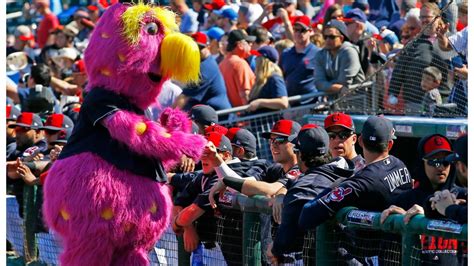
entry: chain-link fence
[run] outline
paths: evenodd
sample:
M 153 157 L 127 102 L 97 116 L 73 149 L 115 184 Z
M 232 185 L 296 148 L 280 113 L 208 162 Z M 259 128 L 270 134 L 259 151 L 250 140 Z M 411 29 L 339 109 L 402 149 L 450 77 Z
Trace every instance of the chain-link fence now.
M 334 110 L 357 114 L 387 114 L 438 117 L 458 117 L 467 115 L 467 81 L 462 76 L 455 73 L 454 69 L 467 65 L 466 52 L 453 49 L 444 52 L 440 47 L 434 33 L 439 24 L 445 23 L 442 18 L 446 17 L 450 6 L 456 5 L 456 1 L 450 1 L 441 11 L 439 15 L 434 14 L 429 22 L 421 18 L 421 28 L 418 34 L 401 48 L 397 48 L 387 54 L 379 53 L 377 46 L 373 53 L 380 56 L 371 56 L 373 63 L 366 76 L 366 81 L 374 82 L 371 87 L 362 86 L 351 89 L 343 89 L 335 99 L 327 104 Z

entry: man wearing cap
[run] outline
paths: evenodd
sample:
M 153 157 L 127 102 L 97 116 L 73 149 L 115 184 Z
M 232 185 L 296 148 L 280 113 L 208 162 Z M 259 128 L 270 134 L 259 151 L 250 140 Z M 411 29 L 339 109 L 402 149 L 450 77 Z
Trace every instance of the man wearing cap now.
M 455 178 L 454 172 L 447 158 L 453 154 L 451 143 L 447 137 L 439 134 L 432 134 L 422 138 L 418 144 L 418 154 L 416 172 L 414 189 L 406 191 L 395 198 L 390 207 L 382 212 L 381 219 L 382 224 L 389 214 L 396 213 L 404 215 L 404 222 L 407 223 L 417 214 L 421 214 L 425 215 L 425 210 L 420 206 L 425 206 L 425 209 L 430 208 L 428 199 L 434 192 L 436 196 L 446 190 L 450 195 L 449 190 L 458 190 L 454 184 Z M 461 257 L 460 251 L 462 252 L 463 248 L 458 248 L 466 244 L 456 239 L 451 239 L 441 236 L 431 236 L 422 234 L 420 237 L 420 260 L 425 264 L 454 265 L 458 265 L 457 258 Z M 426 211 L 426 215 L 432 219 L 439 219 L 439 216 L 433 217 L 430 215 L 431 209 Z M 441 243 L 450 243 L 448 246 Z
M 299 224 L 301 228 L 306 230 L 313 229 L 327 220 L 344 207 L 353 206 L 364 210 L 381 211 L 388 207 L 390 202 L 401 193 L 412 188 L 412 180 L 408 170 L 403 162 L 389 153 L 394 143 L 393 139 L 395 131 L 391 121 L 383 117 L 371 116 L 366 121 L 363 126 L 362 132 L 359 138 L 359 143 L 363 150 L 364 157 L 367 164 L 364 168 L 356 172 L 354 176 L 341 182 L 338 186 L 321 198 L 313 200 L 305 204 L 301 213 L 299 220 Z
M 346 21 L 348 37 L 350 38 L 350 42 L 357 46 L 359 50 L 359 60 L 363 71 L 367 74 L 369 66 L 368 53 L 368 49 L 366 45 L 366 41 L 370 38 L 371 34 L 368 34 L 366 24 L 368 20 L 365 13 L 359 8 L 355 8 L 348 11 L 345 17 Z
M 34 113 L 26 112 L 22 112 L 18 117 L 15 123 L 9 125 L 9 127 L 15 129 L 17 149 L 7 158 L 7 167 L 8 185 L 12 185 L 12 194 L 15 195 L 19 204 L 20 216 L 23 214 L 23 188 L 24 184 L 17 171 L 18 167 L 20 164 L 20 160 L 28 161 L 45 152 L 47 148 L 47 144 L 44 139 L 42 130 L 40 128 L 43 124 L 40 117 Z
M 347 114 L 337 112 L 327 116 L 324 121 L 324 126 L 329 136 L 329 151 L 333 158 L 339 157 L 343 157 L 347 159 L 352 161 L 354 164 L 355 171 L 362 169 L 365 165 L 365 159 L 361 155 L 357 154 L 355 147 L 357 140 L 357 136 L 355 132 L 355 128 L 351 116 Z
M 432 209 L 437 211 L 437 212 L 445 217 L 455 221 L 461 224 L 467 223 L 467 208 L 468 210 L 467 202 L 468 164 L 467 135 L 463 135 L 456 140 L 454 144 L 454 153 L 446 158 L 448 161 L 456 163 L 456 172 L 458 183 L 466 190 L 460 190 L 455 194 L 446 191 L 436 192 L 430 199 Z
M 176 106 L 189 111 L 194 105 L 199 104 L 209 105 L 211 107 L 216 110 L 222 110 L 232 108 L 228 98 L 224 80 L 217 63 L 211 55 L 209 48 L 209 44 L 207 35 L 201 32 L 197 32 L 191 36 L 197 43 L 200 49 L 201 62 L 200 65 L 200 83 L 186 87 L 178 98 Z
M 250 93 L 255 81 L 255 76 L 249 65 L 245 60 L 250 54 L 250 42 L 256 41 L 254 36 L 249 36 L 242 30 L 233 30 L 228 34 L 227 55 L 220 63 L 219 67 L 226 83 L 227 95 L 232 106 L 235 107 L 244 105 L 248 103 Z
M 231 7 L 226 7 L 228 8 L 223 8 L 219 10 L 214 10 L 213 13 L 217 15 L 216 27 L 217 26 L 221 28 L 226 32 L 230 32 L 237 29 L 237 25 L 238 15 Z
M 305 16 L 294 17 L 293 28 L 295 45 L 291 48 L 283 52 L 280 59 L 279 64 L 283 72 L 288 93 L 288 96 L 300 95 L 317 92 L 314 82 L 314 58 L 320 49 L 310 42 L 310 38 L 312 33 L 312 29 L 310 25 L 310 18 Z
M 225 34 L 224 30 L 216 26 L 214 26 L 204 32 L 207 35 L 209 42 L 208 48 L 210 51 L 211 56 L 216 60 L 221 56 L 220 50 L 219 43 L 221 39 Z
M 204 135 L 206 127 L 211 126 L 217 124 L 218 120 L 218 117 L 216 111 L 211 107 L 207 105 L 204 105 L 201 104 L 193 106 L 189 112 L 191 120 L 195 122 L 198 125 L 199 129 L 199 134 Z
M 298 228 L 298 221 L 301 210 L 304 204 L 318 196 L 318 194 L 329 188 L 333 182 L 340 178 L 344 179 L 353 176 L 353 166 L 350 160 L 339 157 L 337 160 L 330 163 L 329 146 L 329 136 L 323 128 L 313 124 L 307 124 L 302 127 L 297 137 L 292 141 L 298 161 L 299 168 L 303 174 L 293 181 L 289 182 L 288 190 L 283 200 L 283 206 L 281 223 L 278 228 L 272 245 L 268 252 L 271 259 L 274 264 L 281 263 L 292 263 L 297 264 L 298 260 L 302 260 L 302 255 L 304 239 L 304 231 Z M 295 251 L 295 260 L 284 255 Z
M 15 39 L 13 46 L 11 46 L 7 47 L 6 54 L 7 56 L 12 53 L 17 52 L 25 51 L 27 48 L 31 48 L 31 44 L 34 44 L 34 37 L 29 27 L 24 25 L 21 25 L 16 28 L 14 33 Z
M 295 17 L 305 15 L 301 11 L 297 9 L 297 0 L 285 0 L 278 3 L 270 3 L 265 6 L 264 11 L 260 17 L 255 21 L 255 24 L 260 24 L 265 18 L 269 19 L 261 25 L 271 32 L 272 36 L 274 36 L 276 40 L 285 39 L 285 37 L 293 41 L 293 33 L 292 26 Z M 270 15 L 274 15 L 272 19 L 270 19 Z
M 74 126 L 73 121 L 68 117 L 63 114 L 53 114 L 47 117 L 46 121 L 42 127 L 40 127 L 44 132 L 45 138 L 48 145 L 48 149 L 47 149 L 46 153 L 49 154 L 50 150 L 53 149 L 55 144 L 60 143 L 66 143 L 67 139 L 71 134 Z
M 241 226 L 241 220 L 228 220 L 228 218 L 234 214 L 227 213 L 222 219 L 215 219 L 214 211 L 209 202 L 209 193 L 211 188 L 218 180 L 211 162 L 216 155 L 222 160 L 227 163 L 232 167 L 234 161 L 232 158 L 232 145 L 229 139 L 223 135 L 216 132 L 211 132 L 206 136 L 209 142 L 201 158 L 203 168 L 202 172 L 198 172 L 193 180 L 188 183 L 180 195 L 174 200 L 174 204 L 172 225 L 173 229 L 176 234 L 183 234 L 185 250 L 189 252 L 195 250 L 199 243 L 203 243 L 206 248 L 211 248 L 215 246 L 218 222 L 227 221 L 222 233 L 220 245 L 225 259 L 228 265 L 240 265 L 242 258 L 241 251 L 238 247 L 242 242 L 237 239 L 242 237 Z
M 227 186 L 248 196 L 262 195 L 274 198 L 273 207 L 273 218 L 279 223 L 281 216 L 281 210 L 283 197 L 286 192 L 285 186 L 289 180 L 296 179 L 300 174 L 296 156 L 293 150 L 294 144 L 290 143 L 297 135 L 301 127 L 297 122 L 289 120 L 279 120 L 273 126 L 271 131 L 262 133 L 263 138 L 269 139 L 272 156 L 274 163 L 267 168 L 266 171 L 249 173 L 251 174 L 250 178 L 243 178 L 250 175 L 237 173 L 221 161 L 216 161 L 214 166 L 221 181 L 217 182 L 211 189 L 209 199 L 213 208 L 216 208 L 215 201 L 212 195 L 224 190 Z M 265 256 L 266 247 L 271 243 L 271 217 L 267 215 L 261 215 L 261 225 L 262 255 Z M 268 260 L 263 257 L 263 262 Z
M 359 53 L 357 47 L 352 44 L 349 39 L 346 26 L 342 21 L 336 20 L 331 20 L 323 27 L 323 36 L 325 40 L 325 47 L 316 56 L 315 62 L 316 62 L 314 74 L 315 78 L 316 88 L 324 92 L 329 95 L 333 95 L 339 93 L 343 87 L 362 82 L 365 78 L 359 59 Z

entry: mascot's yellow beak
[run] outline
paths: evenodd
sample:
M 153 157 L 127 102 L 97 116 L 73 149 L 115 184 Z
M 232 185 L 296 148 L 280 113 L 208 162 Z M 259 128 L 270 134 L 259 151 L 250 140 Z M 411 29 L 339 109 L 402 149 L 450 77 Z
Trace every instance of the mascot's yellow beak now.
M 183 83 L 196 83 L 199 81 L 200 63 L 200 51 L 198 46 L 192 38 L 180 33 L 174 32 L 166 35 L 161 44 L 161 67 L 162 75 L 169 77 Z

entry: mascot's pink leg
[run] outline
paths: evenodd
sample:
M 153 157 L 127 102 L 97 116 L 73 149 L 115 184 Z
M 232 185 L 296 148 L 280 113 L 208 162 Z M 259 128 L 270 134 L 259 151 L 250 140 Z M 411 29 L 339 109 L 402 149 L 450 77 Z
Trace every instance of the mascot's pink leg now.
M 168 225 L 171 213 L 172 203 L 167 186 L 147 178 L 134 175 L 128 172 L 119 170 L 99 157 L 90 153 L 84 153 L 55 162 L 46 180 L 44 187 L 44 202 L 43 211 L 47 225 L 61 235 L 65 249 L 61 257 L 61 265 L 138 265 L 148 265 L 147 253 L 152 248 Z

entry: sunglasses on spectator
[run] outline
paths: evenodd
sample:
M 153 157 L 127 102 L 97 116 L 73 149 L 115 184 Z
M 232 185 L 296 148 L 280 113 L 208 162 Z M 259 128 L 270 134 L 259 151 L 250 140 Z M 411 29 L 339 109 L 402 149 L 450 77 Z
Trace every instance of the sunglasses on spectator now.
M 323 35 L 324 39 L 329 39 L 334 40 L 339 37 L 341 37 L 341 35 Z
M 32 129 L 28 127 L 26 127 L 16 126 L 14 130 L 19 133 L 21 132 L 25 133 L 29 131 L 30 130 Z
M 297 32 L 304 33 L 308 31 L 308 29 L 300 28 L 294 28 L 294 32 L 296 33 Z
M 278 137 L 274 138 L 270 138 L 270 143 L 273 144 L 279 145 L 288 142 L 288 138 L 286 137 Z
M 338 132 L 328 132 L 328 134 L 329 138 L 333 140 L 337 138 L 335 137 L 339 137 L 339 139 L 344 140 L 345 140 L 354 134 L 354 132 L 352 131 L 342 131 Z
M 46 129 L 44 130 L 45 134 L 49 135 L 53 135 L 59 132 L 60 132 L 60 130 L 56 130 Z
M 451 162 L 448 161 L 443 158 L 437 158 L 435 159 L 425 159 L 428 165 L 436 168 L 440 168 L 442 166 L 447 167 L 449 166 Z

